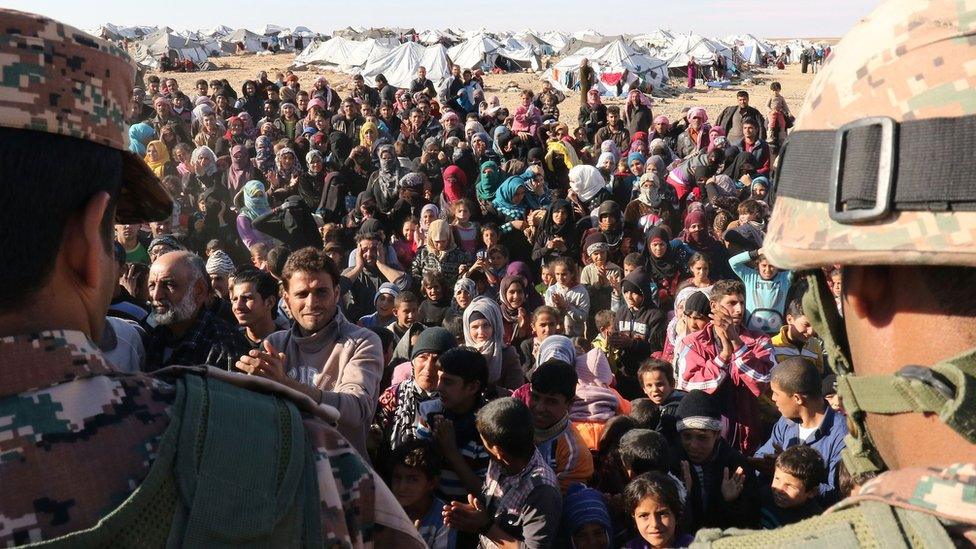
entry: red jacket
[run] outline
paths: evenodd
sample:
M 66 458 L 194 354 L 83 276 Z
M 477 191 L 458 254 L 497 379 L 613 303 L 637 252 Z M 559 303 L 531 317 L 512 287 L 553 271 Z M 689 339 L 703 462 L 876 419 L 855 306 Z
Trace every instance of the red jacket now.
M 686 335 L 675 347 L 675 362 L 678 373 L 677 388 L 684 391 L 700 390 L 717 395 L 722 400 L 723 412 L 730 425 L 724 437 L 745 455 L 751 455 L 763 443 L 759 411 L 758 397 L 767 388 L 771 377 L 770 372 L 775 363 L 772 344 L 766 335 L 750 331 L 740 327 L 740 338 L 744 345 L 735 352 L 729 364 L 719 358 L 721 346 L 709 322 L 703 330 Z

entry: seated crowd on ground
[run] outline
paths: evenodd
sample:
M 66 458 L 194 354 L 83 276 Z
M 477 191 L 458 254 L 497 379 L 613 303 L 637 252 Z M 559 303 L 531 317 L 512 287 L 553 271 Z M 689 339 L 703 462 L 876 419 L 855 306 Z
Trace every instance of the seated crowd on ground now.
M 122 370 L 151 372 L 173 364 L 203 364 L 276 380 L 340 411 L 339 430 L 381 474 L 430 547 L 447 548 L 520 540 L 528 547 L 665 547 L 685 545 L 702 528 L 774 528 L 820 513 L 862 481 L 845 475 L 839 458 L 847 425 L 820 342 L 803 313 L 804 285 L 766 260 L 763 247 L 775 158 L 791 116 L 777 84 L 765 115 L 740 91 L 735 104 L 716 114 L 692 106 L 677 121 L 653 114 L 653 100 L 636 86 L 624 105 L 605 105 L 595 89 L 584 95 L 576 128 L 557 121 L 564 94 L 546 85 L 538 95 L 525 89 L 511 111 L 486 94 L 478 75 L 456 67 L 445 82 L 432 83 L 421 70 L 409 90 L 393 88 L 379 75 L 375 87 L 356 76 L 348 94 L 341 94 L 322 76 L 306 91 L 291 73 L 272 80 L 264 72 L 235 91 L 224 81 L 200 80 L 188 96 L 172 79 L 150 77 L 129 112 L 131 150 L 142 155 L 176 202 L 169 222 L 116 226 L 119 279 L 101 344 L 110 361 Z

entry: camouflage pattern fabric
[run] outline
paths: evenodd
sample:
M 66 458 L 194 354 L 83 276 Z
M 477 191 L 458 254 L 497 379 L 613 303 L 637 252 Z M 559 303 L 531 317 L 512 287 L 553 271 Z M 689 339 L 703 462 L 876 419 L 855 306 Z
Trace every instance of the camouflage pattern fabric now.
M 906 469 L 886 473 L 866 483 L 857 494 L 839 503 L 821 515 L 777 529 L 756 531 L 704 529 L 698 532 L 691 548 L 817 547 L 846 548 L 850 547 L 913 548 L 972 546 L 976 541 L 976 464 L 955 464 L 944 469 L 930 468 Z
M 93 526 L 133 493 L 147 475 L 159 450 L 160 439 L 169 424 L 169 411 L 175 398 L 175 387 L 149 375 L 115 373 L 95 345 L 81 332 L 55 331 L 0 339 L 0 356 L 5 357 L 0 373 L 0 487 L 0 545 L 16 545 L 46 540 Z M 317 419 L 304 419 L 306 433 L 315 450 L 324 546 L 338 548 L 401 547 L 426 547 L 387 486 L 333 427 Z
M 976 55 L 976 6 L 973 2 L 950 0 L 886 1 L 850 31 L 839 43 L 809 89 L 793 131 L 832 130 L 864 117 L 884 116 L 900 121 L 976 115 L 976 63 L 972 62 Z M 976 212 L 901 212 L 875 223 L 844 225 L 829 219 L 827 204 L 777 197 L 764 246 L 765 255 L 778 267 L 792 269 L 811 268 L 826 264 L 909 264 L 976 265 Z
M 163 220 L 172 214 L 172 202 L 142 158 L 128 151 L 128 129 L 124 119 L 131 96 L 136 66 L 126 53 L 115 45 L 43 16 L 0 8 L 0 126 L 44 132 L 87 140 L 122 151 L 124 180 L 116 218 L 121 224 Z

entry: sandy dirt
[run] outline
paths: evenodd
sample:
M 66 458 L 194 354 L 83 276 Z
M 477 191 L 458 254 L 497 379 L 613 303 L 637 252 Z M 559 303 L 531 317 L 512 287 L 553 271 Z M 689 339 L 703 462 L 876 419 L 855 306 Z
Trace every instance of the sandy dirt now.
M 804 96 L 813 78 L 812 74 L 802 74 L 799 65 L 794 64 L 781 71 L 774 68 L 756 69 L 745 74 L 742 81 L 724 90 L 703 88 L 700 84 L 695 90 L 686 90 L 684 77 L 672 77 L 669 92 L 674 97 L 654 97 L 654 115 L 664 114 L 673 120 L 680 115 L 684 107 L 703 106 L 712 118 L 717 117 L 723 108 L 736 103 L 735 93 L 740 90 L 749 91 L 751 99 L 750 103 L 765 114 L 771 93 L 768 85 L 775 80 L 782 84 L 782 93 L 794 114 L 798 112 Z M 244 80 L 254 78 L 261 69 L 267 71 L 272 79 L 277 71 L 286 72 L 292 63 L 295 54 L 284 53 L 273 55 L 253 55 L 231 56 L 212 59 L 220 70 L 191 73 L 166 73 L 167 77 L 172 76 L 180 83 L 180 89 L 192 97 L 194 93 L 194 84 L 197 79 L 227 79 L 238 92 Z M 485 75 L 486 97 L 498 95 L 502 105 L 513 111 L 518 103 L 518 90 L 526 88 L 538 91 L 542 86 L 541 74 L 531 73 L 504 73 Z M 320 75 L 326 75 L 332 85 L 344 97 L 351 84 L 351 76 L 340 72 L 312 68 L 308 70 L 295 70 L 303 89 L 310 89 L 314 80 Z M 580 102 L 579 93 L 570 93 L 560 106 L 560 120 L 575 128 Z M 609 100 L 606 104 L 621 104 L 623 101 Z

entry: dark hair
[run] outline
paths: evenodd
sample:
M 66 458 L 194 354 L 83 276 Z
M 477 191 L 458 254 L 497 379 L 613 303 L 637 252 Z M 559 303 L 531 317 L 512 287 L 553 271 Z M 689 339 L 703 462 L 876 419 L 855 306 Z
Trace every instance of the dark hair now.
M 558 320 L 561 316 L 559 311 L 555 307 L 544 305 L 538 307 L 533 311 L 532 316 L 532 323 L 534 324 L 538 319 L 541 315 L 546 314 L 554 317 Z
M 632 407 L 629 416 L 634 419 L 638 428 L 649 429 L 653 429 L 657 427 L 660 419 L 660 407 L 647 398 L 638 398 L 631 402 Z
M 384 239 L 383 236 L 378 232 L 371 231 L 367 232 L 356 233 L 355 240 L 357 244 L 364 240 L 368 240 L 383 243 Z
M 621 438 L 618 450 L 623 466 L 632 472 L 634 476 L 653 471 L 667 473 L 671 458 L 669 447 L 665 437 L 654 430 L 641 428 L 631 430 Z
M 800 394 L 812 399 L 822 398 L 822 381 L 815 365 L 807 359 L 797 356 L 792 356 L 781 361 L 771 370 L 771 381 L 776 383 L 783 391 L 789 394 Z
M 445 279 L 442 273 L 438 271 L 429 271 L 424 273 L 422 280 L 422 287 L 431 287 L 435 285 L 439 286 L 441 288 L 442 292 L 446 290 L 445 285 Z
M 705 262 L 707 267 L 711 268 L 711 262 L 707 256 L 699 252 L 695 252 L 691 257 L 687 264 L 689 270 L 697 263 L 701 261 Z
M 780 469 L 802 481 L 807 491 L 815 489 L 826 480 L 827 473 L 823 458 L 817 450 L 802 444 L 785 449 L 776 459 L 775 464 L 776 468 Z
M 796 297 L 789 302 L 787 309 L 787 314 L 796 318 L 804 316 L 804 310 L 801 297 Z
M 368 328 L 375 333 L 380 339 L 381 343 L 381 347 L 384 353 L 390 346 L 394 344 L 394 334 L 390 330 L 385 327 L 372 327 Z
M 601 456 L 606 456 L 618 450 L 621 438 L 628 432 L 633 429 L 638 428 L 637 423 L 634 419 L 629 416 L 618 415 L 611 418 L 606 423 L 598 445 L 598 454 Z
M 926 288 L 938 302 L 940 312 L 956 316 L 971 316 L 976 315 L 976 270 L 971 267 L 951 266 L 912 266 L 913 269 L 919 269 Z
M 674 370 L 671 364 L 665 361 L 653 358 L 649 358 L 643 362 L 638 370 L 637 375 L 638 382 L 642 380 L 644 375 L 657 371 L 662 373 L 671 385 L 675 386 Z
M 283 270 L 288 258 L 292 252 L 287 246 L 276 246 L 267 252 L 266 259 L 270 273 L 277 278 L 281 280 Z
M 531 387 L 532 391 L 545 394 L 558 394 L 564 396 L 567 402 L 571 402 L 575 397 L 578 376 L 573 366 L 559 359 L 550 359 L 540 365 L 533 373 L 531 379 Z
M 680 520 L 683 513 L 683 508 L 675 481 L 664 473 L 654 471 L 639 475 L 629 482 L 624 491 L 624 496 L 627 511 L 632 515 L 641 501 L 647 498 L 652 498 L 665 506 Z
M 724 279 L 716 282 L 713 286 L 710 296 L 710 300 L 713 302 L 718 302 L 724 297 L 730 295 L 745 295 L 745 288 L 743 282 L 737 279 Z
M 420 470 L 430 479 L 438 477 L 441 466 L 441 461 L 438 454 L 429 441 L 418 439 L 411 439 L 398 446 L 390 457 L 390 471 L 397 465 Z
M 394 301 L 394 306 L 397 307 L 404 303 L 412 303 L 419 306 L 419 299 L 416 294 L 409 290 L 405 290 L 398 293 Z
M 464 346 L 457 346 L 439 355 L 440 372 L 460 377 L 465 383 L 478 382 L 480 386 L 480 392 L 484 391 L 488 383 L 488 366 L 485 357 L 472 347 Z
M 619 116 L 620 114 L 620 110 L 619 106 L 615 105 L 610 105 L 609 107 L 608 105 L 606 110 L 608 115 L 613 114 Z
M 594 318 L 594 323 L 597 329 L 600 330 L 613 325 L 615 318 L 615 313 L 609 309 L 604 309 L 597 312 Z
M 100 225 L 105 253 L 112 254 L 113 231 L 115 207 L 122 183 L 123 161 L 120 151 L 89 141 L 36 131 L 0 128 L 0 180 L 5 188 L 5 195 L 11 205 L 0 218 L 0 299 L 0 310 L 15 310 L 33 299 L 35 293 L 48 283 L 55 267 L 55 261 L 61 247 L 66 222 L 74 213 L 82 210 L 97 192 L 107 192 L 111 198 Z
M 160 79 L 159 76 L 155 75 L 151 75 L 146 78 L 147 83 L 160 83 Z
M 490 230 L 498 234 L 501 232 L 497 224 L 493 222 L 488 222 L 480 225 L 478 235 L 481 236 L 487 231 Z
M 293 252 L 288 258 L 282 270 L 281 277 L 283 288 L 287 291 L 290 277 L 298 272 L 315 273 L 325 273 L 329 275 L 334 288 L 338 288 L 340 272 L 334 261 L 322 250 L 312 247 L 306 247 Z
M 736 93 L 736 97 L 738 98 L 742 97 L 749 98 L 749 94 L 746 90 L 741 90 Z
M 758 216 L 761 216 L 763 212 L 763 208 L 756 199 L 747 199 L 739 204 L 738 209 L 739 214 L 750 214 Z
M 250 266 L 239 268 L 235 273 L 233 279 L 234 286 L 239 284 L 252 283 L 260 296 L 264 299 L 277 296 L 279 287 L 278 283 L 273 276 L 266 272 L 262 271 Z
M 758 122 L 755 118 L 750 116 L 751 117 L 746 117 L 741 120 L 741 125 L 743 126 L 747 124 L 757 128 L 759 127 L 759 123 Z
M 463 317 L 459 314 L 454 316 L 446 316 L 442 322 L 442 327 L 446 328 L 453 336 L 454 334 L 456 340 L 460 341 L 464 341 L 464 328 Z
M 781 91 L 782 87 L 780 82 L 776 81 L 775 81 L 770 84 L 770 90 L 773 91 Z
M 630 265 L 639 266 L 642 264 L 642 260 L 641 256 L 639 252 L 631 252 L 625 256 L 623 261 L 624 265 Z
M 510 397 L 506 397 L 490 401 L 478 411 L 476 418 L 477 429 L 482 438 L 490 445 L 499 447 L 503 453 L 519 458 L 530 458 L 535 451 L 533 419 L 528 408 L 521 400 Z
M 487 250 L 489 257 L 494 254 L 499 254 L 503 255 L 506 259 L 509 258 L 509 251 L 504 245 L 500 244 L 496 244 Z
M 200 78 L 202 79 L 197 79 L 195 82 L 195 86 L 199 86 L 202 82 L 205 85 L 209 84 L 208 83 L 206 79 L 204 79 Z

